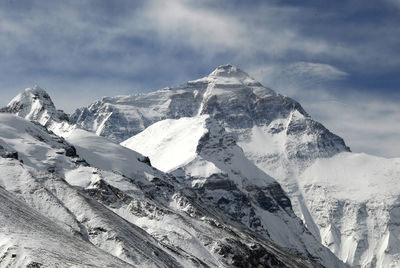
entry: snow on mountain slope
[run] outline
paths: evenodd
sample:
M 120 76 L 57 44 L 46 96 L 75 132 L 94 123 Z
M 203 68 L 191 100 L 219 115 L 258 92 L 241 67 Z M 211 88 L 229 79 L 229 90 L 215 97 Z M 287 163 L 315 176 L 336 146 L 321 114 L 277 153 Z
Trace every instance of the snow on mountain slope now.
M 141 179 L 146 178 L 146 174 L 150 174 L 154 173 L 153 168 L 146 162 L 146 158 L 134 151 L 125 148 L 93 133 L 80 129 L 74 129 L 74 130 L 64 135 L 65 138 L 69 143 L 74 144 L 78 154 L 86 160 L 90 165 L 103 170 L 113 171 L 117 171 L 129 177 L 137 177 L 142 183 L 146 183 L 148 179 Z
M 53 172 L 62 172 L 66 165 L 72 166 L 70 157 L 76 157 L 76 149 L 65 141 L 65 140 L 47 131 L 47 129 L 38 124 L 33 124 L 14 115 L 8 114 L 0 114 L 0 123 L 1 127 L 0 132 L 0 146 L 7 148 L 11 148 L 18 153 L 18 158 L 28 165 L 43 170 L 47 170 Z
M 228 135 L 224 136 L 224 130 L 214 120 L 210 119 L 208 115 L 203 115 L 198 117 L 163 120 L 152 125 L 144 131 L 122 143 L 121 145 L 148 156 L 156 168 L 168 172 L 175 171 L 180 168 L 184 170 L 186 175 L 193 177 L 207 178 L 215 174 L 224 173 L 229 175 L 230 179 L 242 188 L 250 185 L 264 187 L 276 181 L 264 173 L 257 168 L 245 158 L 241 149 L 235 145 L 234 139 Z M 203 143 L 202 142 L 212 135 L 217 138 L 222 148 L 215 147 L 213 154 L 200 154 Z M 202 177 L 198 173 L 204 173 Z
M 141 266 L 176 267 L 180 264 L 185 267 L 242 267 L 247 264 L 251 267 L 264 266 L 293 267 L 320 267 L 317 263 L 301 258 L 274 244 L 259 237 L 227 215 L 212 203 L 204 200 L 193 191 L 178 183 L 177 179 L 152 168 L 144 157 L 132 151 L 93 134 L 64 124 L 55 123 L 50 119 L 46 125 L 50 128 L 57 126 L 67 127 L 58 130 L 67 138 L 80 143 L 73 146 L 67 141 L 56 136 L 41 125 L 32 123 L 10 114 L 0 114 L 1 125 L 0 136 L 2 146 L 0 150 L 1 155 L 10 159 L 0 163 L 0 168 L 5 175 L 0 182 L 2 186 L 48 217 L 63 229 L 73 234 L 79 239 L 89 241 L 98 247 L 128 262 Z M 87 159 L 83 160 L 75 154 L 66 154 L 68 148 L 77 148 L 73 152 L 82 153 Z M 17 161 L 20 154 L 24 164 Z M 120 165 L 121 161 L 129 164 Z
M 5 114 L 0 114 L 1 127 L 0 132 L 0 142 L 7 148 L 14 151 L 18 151 L 18 155 L 25 164 L 21 164 L 17 161 L 11 162 L 2 162 L 0 166 L 1 174 L 0 185 L 20 196 L 30 205 L 71 233 L 76 234 L 82 239 L 86 240 L 114 255 L 131 263 L 155 267 L 172 267 L 179 266 L 174 259 L 160 249 L 157 241 L 152 238 L 142 230 L 134 225 L 129 224 L 121 218 L 90 198 L 89 199 L 76 190 L 58 176 L 61 176 L 69 181 L 72 173 L 78 171 L 81 177 L 78 187 L 84 184 L 89 185 L 92 179 L 97 179 L 94 175 L 95 169 L 79 165 L 84 162 L 75 155 L 69 156 L 63 155 L 59 148 L 61 140 L 61 146 L 68 145 L 64 140 L 50 133 L 44 128 L 13 115 Z M 142 241 L 143 247 L 138 244 L 133 241 Z
M 160 170 L 166 172 L 176 169 L 192 161 L 196 158 L 196 152 L 198 141 L 207 131 L 205 127 L 205 121 L 203 116 L 198 118 L 182 118 L 178 121 L 174 120 L 165 120 L 155 124 L 146 129 L 146 131 L 140 133 L 140 139 L 136 136 L 120 144 L 124 146 L 140 153 L 151 157 L 152 164 Z M 178 144 L 173 141 L 179 140 Z
M 66 137 L 69 142 L 76 144 L 77 152 L 87 160 L 87 162 L 95 166 L 106 170 L 110 170 L 109 165 L 113 166 L 113 170 L 120 172 L 126 176 L 133 177 L 137 180 L 140 178 L 147 178 L 151 180 L 158 177 L 162 177 L 161 173 L 151 169 L 147 164 L 139 163 L 146 168 L 142 172 L 138 165 L 133 165 L 132 160 L 140 159 L 144 157 L 133 151 L 126 149 L 108 141 L 102 137 L 100 137 L 82 130 L 74 130 L 71 135 Z M 174 215 L 172 220 L 167 216 L 164 215 L 160 216 L 162 220 L 158 219 L 155 224 L 155 221 L 136 217 L 129 212 L 132 209 L 124 208 L 119 208 L 117 212 L 136 224 L 147 230 L 151 229 L 153 234 L 156 236 L 160 236 L 160 227 L 158 222 L 163 222 L 162 226 L 166 222 L 176 225 L 177 223 Z M 185 247 L 192 247 L 192 249 L 188 252 L 196 253 L 195 256 L 207 263 L 209 259 L 215 259 L 215 257 L 210 257 L 209 253 L 206 252 L 211 249 L 203 249 L 204 248 L 203 242 L 193 247 L 193 242 L 189 243 L 185 242 Z M 198 223 L 194 223 L 188 226 L 185 224 L 178 228 L 172 228 L 173 232 L 171 233 L 181 233 L 183 228 L 186 233 L 192 233 L 194 226 L 199 225 Z M 263 175 L 263 180 L 259 179 L 259 183 L 266 187 L 265 178 L 265 174 L 260 174 L 263 172 L 257 172 L 257 169 L 247 168 L 247 172 L 252 172 L 253 178 L 259 178 Z M 309 257 L 311 256 L 304 254 L 304 253 L 308 251 L 303 249 L 303 245 L 296 244 L 296 242 L 290 245 L 295 252 L 300 252 Z M 338 260 L 336 260 L 326 252 L 320 254 L 325 257 L 331 264 Z M 189 129 L 190 133 L 197 132 L 198 139 L 199 138 L 203 137 L 198 134 L 203 131 L 193 127 Z M 180 146 L 183 150 L 178 150 L 178 155 L 186 157 L 182 153 L 188 149 L 184 146 Z M 164 203 L 170 203 L 174 204 L 176 201 L 170 198 L 161 202 L 167 207 Z M 169 246 L 175 246 L 181 243 L 178 238 L 173 240 L 170 238 L 174 242 Z M 240 179 L 240 176 L 231 174 L 238 182 L 242 183 L 244 179 Z M 146 138 L 147 141 L 156 140 L 157 137 L 151 135 Z M 222 236 L 213 235 L 220 240 L 226 239 L 227 233 Z M 183 142 L 190 147 L 191 140 L 182 139 Z M 162 155 L 164 151 L 160 150 L 156 150 L 155 153 Z M 183 133 L 176 135 L 178 133 L 173 133 L 176 137 L 181 138 Z M 235 162 L 248 161 L 244 157 Z M 315 247 L 319 250 L 320 244 L 316 243 Z M 142 185 L 148 184 L 148 182 L 142 180 Z M 188 162 L 193 155 L 183 161 Z M 173 132 L 174 127 L 171 125 L 169 129 Z M 297 227 L 299 232 L 304 232 L 301 228 Z M 198 233 L 208 233 L 211 231 L 203 232 L 195 231 Z M 187 238 L 189 239 L 193 239 L 193 234 Z M 283 246 L 289 245 L 287 244 L 277 243 Z M 202 251 L 204 251 L 208 257 L 204 257 L 204 253 Z M 290 238 L 290 240 L 295 240 L 298 238 Z M 171 196 L 175 196 L 175 193 L 171 193 Z M 288 239 L 290 235 L 286 235 L 286 239 Z M 220 262 L 217 257 L 216 263 Z M 104 180 L 110 182 L 109 178 Z M 181 165 L 181 163 L 175 162 L 176 164 Z M 216 265 L 211 262 L 209 265 Z M 297 250 L 298 246 L 302 250 Z M 201 251 L 197 250 L 200 246 Z M 192 125 L 190 121 L 188 125 Z M 116 185 L 112 181 L 111 184 Z M 162 232 L 164 237 L 165 236 L 164 232 Z
M 154 185 L 141 186 L 134 183 L 125 185 L 119 188 L 114 187 L 121 185 L 121 180 L 112 176 L 104 177 L 100 175 L 99 179 L 86 188 L 86 192 L 129 221 L 143 228 L 173 253 L 178 253 L 183 260 L 182 263 L 184 267 L 241 267 L 245 266 L 254 267 L 263 266 L 270 267 L 319 267 L 319 265 L 308 260 L 302 259 L 271 243 L 267 240 L 257 237 L 247 229 L 227 216 L 210 202 L 189 189 L 184 189 L 177 190 L 170 182 L 172 178 L 153 178 Z M 138 188 L 142 190 L 138 192 Z
M 323 227 L 318 224 L 319 219 L 327 217 L 327 224 L 337 231 L 336 239 L 344 234 L 350 242 L 336 243 L 338 249 L 333 251 L 344 260 L 356 266 L 367 267 L 383 267 L 374 259 L 395 258 L 400 251 L 393 247 L 384 251 L 376 251 L 372 243 L 361 241 L 358 236 L 367 236 L 372 233 L 382 235 L 380 228 L 389 228 L 390 220 L 386 226 L 380 220 L 380 214 L 369 213 L 369 222 L 379 221 L 382 227 L 378 227 L 373 224 L 360 224 L 356 232 L 347 232 L 343 226 L 353 226 L 351 222 L 338 214 L 335 206 L 328 210 L 321 209 L 326 202 L 322 197 L 316 201 L 310 202 L 312 195 L 321 196 L 320 190 L 313 186 L 305 189 L 303 172 L 317 160 L 331 158 L 338 154 L 351 151 L 341 138 L 332 133 L 319 123 L 313 120 L 296 101 L 276 93 L 270 89 L 264 87 L 239 69 L 231 65 L 222 65 L 206 77 L 176 87 L 168 88 L 147 94 L 108 98 L 97 101 L 88 107 L 79 109 L 70 117 L 71 121 L 84 128 L 93 131 L 102 136 L 120 142 L 142 131 L 153 123 L 166 119 L 177 119 L 183 117 L 192 117 L 203 114 L 207 114 L 216 119 L 228 131 L 237 137 L 237 143 L 243 150 L 247 158 L 262 170 L 277 180 L 290 197 L 295 213 L 302 218 L 309 230 L 317 237 Z M 355 212 L 360 203 L 352 198 L 353 191 L 342 190 L 343 197 L 332 197 L 331 204 L 346 199 L 346 202 Z M 397 202 L 382 202 L 376 196 L 370 198 L 370 204 L 375 201 L 375 210 L 387 213 Z M 386 167 L 378 172 L 396 178 L 393 168 Z M 357 176 L 342 176 L 349 179 L 351 185 L 357 185 L 361 178 Z M 376 181 L 376 189 L 364 188 L 366 192 L 384 189 L 382 182 Z M 357 252 L 354 256 L 368 255 L 372 258 L 349 257 L 353 254 L 340 254 L 341 252 Z M 213 165 L 207 165 L 203 170 L 205 176 L 209 172 L 214 172 Z M 325 245 L 332 248 L 331 242 L 322 241 Z M 390 224 L 392 230 L 399 228 Z M 380 195 L 387 196 L 383 191 Z M 357 245 L 353 241 L 360 241 Z M 325 192 L 330 192 L 326 187 Z M 369 258 L 371 263 L 366 262 Z
M 319 243 L 304 227 L 292 211 L 290 201 L 276 181 L 260 170 L 245 157 L 242 150 L 237 146 L 233 137 L 224 131 L 215 120 L 211 119 L 207 114 L 197 117 L 174 120 L 169 119 L 155 123 L 142 132 L 121 144 L 147 155 L 155 166 L 171 172 L 177 176 L 187 180 L 192 187 L 200 190 L 204 199 L 209 199 L 230 215 L 260 234 L 282 246 L 289 248 L 306 256 L 312 256 L 328 267 L 340 267 L 341 265 L 326 248 L 321 247 Z
M 68 121 L 68 116 L 62 111 L 56 109 L 50 97 L 45 90 L 36 85 L 32 88 L 28 88 L 23 92 L 15 97 L 7 106 L 8 107 L 2 109 L 2 112 L 7 112 L 14 113 L 29 120 L 36 121 L 43 125 L 47 124 L 49 120 L 64 121 Z
M 175 92 L 168 89 L 164 89 L 153 93 L 130 96 L 122 96 L 113 98 L 107 97 L 97 101 L 88 107 L 76 111 L 70 118 L 71 123 L 75 123 L 82 128 L 94 132 L 100 136 L 104 136 L 116 142 L 120 142 L 136 134 L 153 123 L 162 119 L 166 118 L 166 114 L 174 118 L 174 114 L 181 115 L 191 116 L 198 105 L 198 99 L 196 102 L 197 91 L 192 91 L 188 92 L 184 89 L 177 89 Z M 136 106 L 132 106 L 134 102 Z
M 77 236 L 77 238 L 89 241 L 100 248 L 132 264 L 139 264 L 151 267 L 174 267 L 179 264 L 161 249 L 159 243 L 137 226 L 130 224 L 94 200 L 87 197 L 67 183 L 60 175 L 68 179 L 64 174 L 79 167 L 80 159 L 75 156 L 67 156 L 60 153 L 58 146 L 61 139 L 66 144 L 62 139 L 49 133 L 42 126 L 34 124 L 16 116 L 7 114 L 0 114 L 0 141 L 4 147 L 18 152 L 18 157 L 22 156 L 21 161 L 28 162 L 24 165 L 15 159 L 0 162 L 0 186 L 20 197 L 29 205 L 48 217 L 64 229 Z M 91 180 L 94 170 L 86 167 L 83 180 Z M 133 241 L 143 241 L 142 246 Z M 40 161 L 42 161 L 42 165 L 37 165 Z
M 119 259 L 114 257 L 94 246 L 88 242 L 77 238 L 73 236 L 14 196 L 1 187 L 0 188 L 0 263 L 2 267 L 84 267 L 131 267 L 128 263 L 124 262 Z
M 319 230 L 322 241 L 337 255 L 343 260 L 354 266 L 359 265 L 363 267 L 400 267 L 400 188 L 398 184 L 400 180 L 400 159 L 388 159 L 362 154 L 342 153 L 328 159 L 319 159 L 303 173 L 300 181 L 302 190 L 308 207 Z

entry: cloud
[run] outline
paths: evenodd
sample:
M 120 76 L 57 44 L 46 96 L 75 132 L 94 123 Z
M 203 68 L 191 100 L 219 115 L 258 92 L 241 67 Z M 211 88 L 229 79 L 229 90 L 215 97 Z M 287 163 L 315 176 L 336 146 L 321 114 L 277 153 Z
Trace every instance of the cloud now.
M 400 108 L 397 102 L 390 101 L 367 94 L 362 97 L 360 93 L 350 92 L 345 98 L 338 100 L 332 96 L 328 96 L 328 98 L 321 99 L 317 102 L 306 102 L 302 104 L 311 114 L 315 118 L 323 123 L 330 130 L 344 138 L 346 142 L 351 148 L 353 152 L 363 152 L 386 157 L 400 157 L 400 139 L 399 141 L 400 126 L 398 123 L 398 117 L 400 113 Z
M 393 5 L 398 8 L 400 8 L 400 0 L 386 0 L 386 2 L 387 2 L 392 5 Z
M 228 1 L 221 1 L 216 4 L 211 1 L 175 0 L 161 2 L 151 0 L 146 2 L 136 14 L 137 22 L 141 30 L 148 31 L 164 42 L 173 42 L 180 46 L 185 45 L 200 53 L 204 57 L 214 57 L 219 53 L 224 53 L 240 63 L 252 61 L 256 62 L 262 59 L 274 62 L 286 61 L 289 57 L 296 61 L 315 62 L 325 62 L 340 61 L 351 69 L 357 70 L 362 69 L 376 72 L 389 66 L 399 66 L 400 60 L 393 56 L 398 48 L 396 38 L 400 33 L 400 29 L 388 19 L 371 17 L 369 8 L 377 8 L 357 1 L 351 1 L 345 5 L 345 12 L 339 12 L 335 9 L 323 8 L 318 5 L 293 6 L 268 2 L 247 2 L 242 5 Z M 362 23 L 355 23 L 351 20 L 356 14 Z M 363 12 L 367 14 L 363 17 L 358 14 Z M 390 11 L 380 10 L 376 14 Z M 379 24 L 372 23 L 379 20 Z
M 296 96 L 297 93 L 302 91 L 306 92 L 310 89 L 324 88 L 327 84 L 347 79 L 350 75 L 348 73 L 333 66 L 325 63 L 301 62 L 294 62 L 296 63 L 279 64 L 281 63 L 262 66 L 251 67 L 249 71 L 256 79 L 263 82 L 263 84 L 289 96 Z
M 250 57 L 258 53 L 262 53 L 268 56 L 274 57 L 287 54 L 293 51 L 309 55 L 340 53 L 346 48 L 327 42 L 323 39 L 303 36 L 294 24 L 290 22 L 290 17 L 294 15 L 299 16 L 298 8 L 261 5 L 255 6 L 248 5 L 243 11 L 239 8 L 232 10 L 228 1 L 218 6 L 209 1 L 202 2 L 186 0 L 172 0 L 170 1 L 147 1 L 138 14 L 138 22 L 142 21 L 142 28 L 156 33 L 157 37 L 166 40 L 178 42 L 189 46 L 196 50 L 200 50 L 205 56 L 213 56 L 217 53 L 233 52 L 241 59 Z
M 345 79 L 348 75 L 348 73 L 344 72 L 333 66 L 328 64 L 317 63 L 305 62 L 296 62 L 288 66 L 288 70 L 285 72 L 289 72 L 293 75 L 300 78 L 303 77 L 313 77 L 324 80 L 338 80 Z
M 222 12 L 197 5 L 195 1 L 182 1 L 172 0 L 170 1 L 148 1 L 147 4 L 140 13 L 140 20 L 146 22 L 145 29 L 151 30 L 155 31 L 159 38 L 176 41 L 188 44 L 195 49 L 208 50 L 213 53 L 223 51 L 227 49 L 235 49 L 246 46 L 246 25 L 239 23 L 235 17 L 227 15 Z

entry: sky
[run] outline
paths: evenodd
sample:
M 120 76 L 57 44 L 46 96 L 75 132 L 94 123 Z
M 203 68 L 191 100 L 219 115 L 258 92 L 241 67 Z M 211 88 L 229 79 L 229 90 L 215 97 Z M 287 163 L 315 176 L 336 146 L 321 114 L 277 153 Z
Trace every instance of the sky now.
M 261 82 L 265 86 L 299 101 L 312 117 L 324 124 L 328 129 L 344 138 L 354 152 L 363 152 L 386 157 L 400 157 L 400 0 L 295 1 L 181 0 L 156 1 L 104 0 L 85 0 L 65 1 L 43 0 L 0 0 L 0 106 L 6 105 L 11 98 L 24 89 L 36 84 L 47 90 L 58 107 L 70 113 L 79 107 L 86 106 L 100 97 L 149 92 L 168 86 L 178 85 L 207 75 L 218 66 L 227 63 L 234 64 Z

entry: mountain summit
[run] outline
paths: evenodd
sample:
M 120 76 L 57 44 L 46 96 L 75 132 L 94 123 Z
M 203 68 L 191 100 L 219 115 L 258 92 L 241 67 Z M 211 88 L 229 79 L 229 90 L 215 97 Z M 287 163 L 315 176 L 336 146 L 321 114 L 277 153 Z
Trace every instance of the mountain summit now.
M 223 77 L 227 78 L 227 77 L 240 79 L 243 81 L 244 79 L 255 80 L 252 78 L 245 72 L 233 65 L 229 64 L 225 64 L 218 67 L 206 77 L 219 78 Z
M 23 91 L 10 101 L 6 108 L 1 109 L 4 112 L 8 112 L 13 113 L 32 121 L 36 121 L 43 125 L 49 124 L 50 122 L 54 120 L 59 122 L 64 121 L 68 121 L 68 116 L 62 110 L 57 110 L 55 106 L 48 93 L 43 89 L 36 85 L 32 88 L 28 88 Z

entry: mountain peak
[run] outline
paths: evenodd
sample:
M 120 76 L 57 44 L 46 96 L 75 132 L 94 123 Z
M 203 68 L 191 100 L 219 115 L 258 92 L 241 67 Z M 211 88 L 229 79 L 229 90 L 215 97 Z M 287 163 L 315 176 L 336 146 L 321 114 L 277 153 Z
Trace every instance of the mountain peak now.
M 225 64 L 219 66 L 212 72 L 208 76 L 195 80 L 189 81 L 189 83 L 208 83 L 212 82 L 221 85 L 242 85 L 249 86 L 262 87 L 262 85 L 248 74 L 242 70 L 235 66 L 231 64 Z
M 48 94 L 44 89 L 37 85 L 33 85 L 35 86 L 33 88 L 29 88 L 25 89 L 26 92 L 30 92 L 34 94 L 44 94 L 48 95 Z
M 231 64 L 226 64 L 218 66 L 212 73 L 210 73 L 209 77 L 234 77 L 245 78 L 250 77 L 248 74 L 235 66 Z
M 36 84 L 34 87 L 26 89 L 12 99 L 5 109 L 1 110 L 15 114 L 26 119 L 31 120 L 37 121 L 43 125 L 47 124 L 51 119 L 58 121 L 64 121 L 68 119 L 68 116 L 61 111 L 57 110 L 55 106 L 48 93 L 43 89 Z
M 23 91 L 13 98 L 7 106 L 9 108 L 18 108 L 16 107 L 22 108 L 24 107 L 33 105 L 33 103 L 36 103 L 36 105 L 43 106 L 47 109 L 55 110 L 55 106 L 50 97 L 48 93 L 37 85 L 36 85 L 32 88 L 28 88 Z

